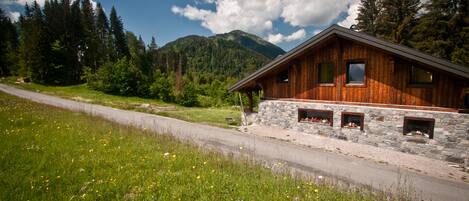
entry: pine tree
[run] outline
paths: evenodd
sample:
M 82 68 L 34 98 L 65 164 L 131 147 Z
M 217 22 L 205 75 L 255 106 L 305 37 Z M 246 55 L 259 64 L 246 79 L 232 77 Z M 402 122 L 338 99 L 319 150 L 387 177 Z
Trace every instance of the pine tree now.
M 378 30 L 377 31 L 378 36 L 393 42 L 407 45 L 411 34 L 410 35 L 411 30 L 415 23 L 416 15 L 420 7 L 420 0 L 382 0 L 382 9 L 381 13 L 378 18 L 376 26 Z
M 10 75 L 11 71 L 16 71 L 15 63 L 17 47 L 18 45 L 16 28 L 9 18 L 5 15 L 3 10 L 0 7 L 0 31 L 0 46 L 0 76 Z
M 83 0 L 82 3 L 81 10 L 83 30 L 84 37 L 83 64 L 84 65 L 91 68 L 94 72 L 97 68 L 98 64 L 97 58 L 98 54 L 97 52 L 99 43 L 98 42 L 98 34 L 96 30 L 95 16 L 93 7 L 90 0 Z
M 96 29 L 98 40 L 97 57 L 98 62 L 98 66 L 102 65 L 103 64 L 108 61 L 109 61 L 110 56 L 109 58 L 108 48 L 110 40 L 109 39 L 109 25 L 108 20 L 104 11 L 100 3 L 98 3 L 96 8 L 97 12 L 96 21 Z
M 115 58 L 112 59 L 115 60 L 126 56 L 129 57 L 130 55 L 126 39 L 126 35 L 124 31 L 123 26 L 121 19 L 117 15 L 117 13 L 114 7 L 112 7 L 110 17 L 110 25 L 111 23 L 110 33 L 112 38 L 113 44 L 113 46 L 116 52 Z
M 358 15 L 356 19 L 358 23 L 357 22 L 357 27 L 359 30 L 372 35 L 376 37 L 377 29 L 377 20 L 381 11 L 381 0 L 361 0 L 360 6 L 358 11 L 359 11 Z
M 151 65 L 151 66 L 153 69 L 157 69 L 158 67 L 158 56 L 159 58 L 158 51 L 158 47 L 156 43 L 156 41 L 154 37 L 153 36 L 151 42 L 148 46 L 148 57 L 150 61 Z M 161 69 L 159 70 L 164 72 L 164 69 Z
M 423 6 L 426 12 L 418 19 L 418 24 L 412 29 L 413 36 L 410 43 L 415 48 L 438 57 L 450 60 L 457 63 L 469 65 L 469 20 L 467 0 L 432 0 Z

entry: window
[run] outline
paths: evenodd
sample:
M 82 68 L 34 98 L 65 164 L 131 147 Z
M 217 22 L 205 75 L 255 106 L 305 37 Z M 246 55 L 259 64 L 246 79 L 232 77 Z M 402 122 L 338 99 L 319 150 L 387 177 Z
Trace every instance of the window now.
M 333 126 L 333 111 L 325 110 L 305 109 L 298 109 L 298 121 L 302 123 L 318 123 Z
M 347 128 L 363 130 L 364 128 L 364 114 L 362 113 L 344 112 L 342 112 L 342 119 L 341 125 L 343 128 Z
M 334 82 L 334 64 L 330 63 L 320 63 L 318 66 L 318 82 L 324 84 L 333 84 Z
M 280 83 L 288 83 L 289 81 L 289 74 L 288 70 L 285 70 L 281 72 L 277 75 L 277 82 Z
M 432 84 L 433 82 L 433 76 L 432 72 L 428 71 L 424 69 L 413 66 L 411 68 L 411 84 Z
M 434 126 L 435 120 L 430 118 L 409 117 L 404 117 L 404 123 L 403 134 L 407 136 L 416 136 L 425 137 L 431 139 L 433 139 Z
M 364 84 L 365 78 L 365 62 L 350 62 L 348 63 L 347 64 L 347 83 L 350 84 Z

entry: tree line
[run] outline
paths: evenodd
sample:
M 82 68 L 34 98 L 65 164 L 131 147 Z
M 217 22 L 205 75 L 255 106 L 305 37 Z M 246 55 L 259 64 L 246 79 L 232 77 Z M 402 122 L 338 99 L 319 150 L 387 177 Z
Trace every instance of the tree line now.
M 361 0 L 361 4 L 358 15 L 356 28 L 371 35 L 400 44 L 414 48 L 437 57 L 449 60 L 455 63 L 461 64 L 469 66 L 469 0 L 430 0 L 423 4 L 418 0 Z
M 0 9 L 1 42 L 0 51 L 1 62 L 0 67 L 0 76 L 19 75 L 29 79 L 33 82 L 48 85 L 68 85 L 86 83 L 88 87 L 111 94 L 155 98 L 170 102 L 174 102 L 187 106 L 209 106 L 232 105 L 236 103 L 236 97 L 225 90 L 236 81 L 230 74 L 221 76 L 208 72 L 194 72 L 188 71 L 188 60 L 185 53 L 175 48 L 160 54 L 154 36 L 150 44 L 146 45 L 142 38 L 124 29 L 124 25 L 113 6 L 108 19 L 103 8 L 98 2 L 95 9 L 89 0 L 49 0 L 42 7 L 35 1 L 30 5 L 26 3 L 24 12 L 17 23 L 12 23 Z

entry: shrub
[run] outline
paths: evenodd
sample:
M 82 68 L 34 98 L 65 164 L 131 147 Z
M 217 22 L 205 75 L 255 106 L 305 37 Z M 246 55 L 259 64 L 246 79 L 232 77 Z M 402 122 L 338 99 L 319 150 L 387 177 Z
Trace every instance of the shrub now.
M 96 74 L 97 75 L 92 75 L 89 71 L 85 74 L 90 87 L 104 92 L 112 94 L 128 96 L 148 96 L 148 83 L 147 79 L 140 70 L 141 69 L 137 68 L 133 62 L 128 60 L 124 56 L 124 58 L 117 61 L 116 63 L 108 62 L 101 66 Z
M 184 87 L 181 93 L 179 94 L 178 99 L 178 103 L 184 106 L 191 107 L 196 106 L 200 105 L 199 104 L 197 97 L 197 93 L 195 85 L 191 82 L 188 82 Z
M 151 85 L 149 90 L 152 97 L 162 100 L 166 102 L 170 102 L 174 101 L 173 89 L 174 89 L 173 85 L 174 85 L 171 81 L 170 76 L 165 75 L 167 74 L 162 74 L 158 69 L 154 74 L 154 81 Z

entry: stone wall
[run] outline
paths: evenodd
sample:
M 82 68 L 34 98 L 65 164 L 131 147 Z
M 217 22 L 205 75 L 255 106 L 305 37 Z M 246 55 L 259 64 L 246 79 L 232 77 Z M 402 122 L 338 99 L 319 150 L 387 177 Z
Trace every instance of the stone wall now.
M 462 163 L 469 155 L 469 115 L 457 113 L 401 109 L 345 105 L 301 102 L 270 100 L 263 100 L 259 105 L 259 112 L 257 116 L 257 123 L 266 126 L 274 125 L 293 130 L 313 134 L 327 136 L 359 143 L 371 145 L 399 151 L 457 163 Z M 404 116 L 411 117 L 419 117 L 435 119 L 433 140 L 425 137 L 407 136 L 403 134 Z M 333 110 L 333 126 L 317 123 L 310 123 L 298 122 L 298 108 L 325 110 Z M 351 112 L 364 113 L 364 127 L 363 131 L 357 129 L 341 128 L 341 112 Z

